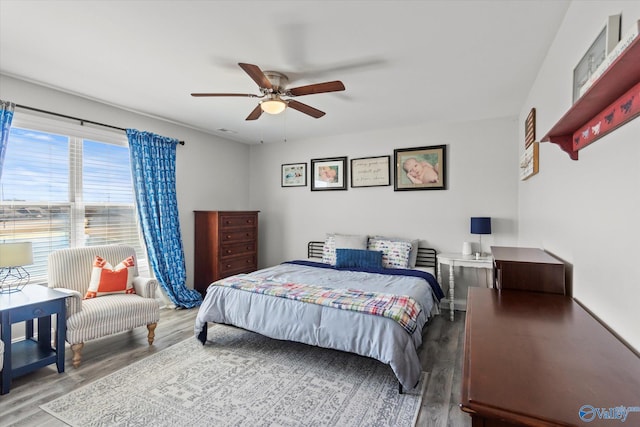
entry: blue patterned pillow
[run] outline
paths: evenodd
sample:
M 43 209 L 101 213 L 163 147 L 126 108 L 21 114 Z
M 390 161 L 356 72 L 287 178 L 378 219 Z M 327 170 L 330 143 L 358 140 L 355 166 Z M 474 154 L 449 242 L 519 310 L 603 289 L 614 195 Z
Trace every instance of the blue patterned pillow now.
M 369 239 L 368 250 L 381 251 L 383 252 L 382 261 L 382 266 L 385 268 L 399 268 L 404 269 L 409 268 L 411 248 L 411 242 L 393 241 L 385 239 L 374 239 Z
M 380 251 L 376 251 L 353 249 L 336 248 L 336 267 L 340 267 L 371 268 L 380 268 L 382 265 L 382 257 L 383 253 Z
M 335 239 L 334 235 L 327 235 L 323 247 L 323 253 L 322 262 L 327 264 L 334 265 L 336 264 L 336 250 Z

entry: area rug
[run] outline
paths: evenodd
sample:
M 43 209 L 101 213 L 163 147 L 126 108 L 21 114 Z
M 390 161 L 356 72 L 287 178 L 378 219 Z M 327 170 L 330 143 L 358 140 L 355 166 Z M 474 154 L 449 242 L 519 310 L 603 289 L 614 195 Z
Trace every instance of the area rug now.
M 41 406 L 43 410 L 71 426 L 304 426 L 414 426 L 420 408 L 426 377 L 426 372 L 417 388 L 399 395 L 397 380 L 389 366 L 375 360 L 348 353 L 295 343 L 270 339 L 251 332 L 225 325 L 215 325 L 209 329 L 208 342 L 204 346 L 194 338 L 188 339 Z M 87 363 L 82 369 L 91 369 Z

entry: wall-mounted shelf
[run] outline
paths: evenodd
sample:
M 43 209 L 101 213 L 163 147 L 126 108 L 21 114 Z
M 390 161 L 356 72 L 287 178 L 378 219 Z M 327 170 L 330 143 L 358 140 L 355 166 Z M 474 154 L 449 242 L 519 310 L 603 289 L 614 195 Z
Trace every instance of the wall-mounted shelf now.
M 612 104 L 640 83 L 640 36 L 635 39 L 593 84 L 572 106 L 548 133 L 542 138 L 541 142 L 551 142 L 557 144 L 574 160 L 578 160 L 578 150 L 585 145 L 576 148 L 573 138 L 574 134 L 579 131 L 593 119 L 609 110 Z M 599 132 L 590 142 L 594 141 L 632 118 L 628 117 L 625 121 L 619 123 L 615 126 L 611 126 L 606 132 Z M 640 101 L 636 99 L 636 104 Z

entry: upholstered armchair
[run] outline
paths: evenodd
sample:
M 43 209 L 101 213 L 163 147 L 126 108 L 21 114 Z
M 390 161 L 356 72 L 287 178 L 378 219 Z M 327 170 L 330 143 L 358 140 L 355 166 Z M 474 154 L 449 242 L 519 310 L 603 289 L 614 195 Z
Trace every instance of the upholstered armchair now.
M 48 287 L 70 294 L 66 301 L 66 341 L 70 344 L 73 355 L 73 366 L 77 368 L 81 362 L 81 351 L 86 341 L 133 329 L 146 324 L 148 331 L 148 344 L 152 344 L 155 336 L 154 332 L 159 318 L 159 305 L 155 298 L 157 280 L 138 276 L 137 261 L 134 248 L 122 245 L 107 245 L 57 250 L 51 253 L 48 260 Z M 97 281 L 108 282 L 101 279 L 102 267 L 105 267 L 105 273 L 115 273 L 105 263 L 115 266 L 124 261 L 129 261 L 114 268 L 118 274 L 125 268 L 124 273 L 128 281 L 127 290 L 116 292 L 111 288 L 103 286 L 103 292 L 96 292 Z M 96 256 L 102 258 L 102 264 L 97 264 Z

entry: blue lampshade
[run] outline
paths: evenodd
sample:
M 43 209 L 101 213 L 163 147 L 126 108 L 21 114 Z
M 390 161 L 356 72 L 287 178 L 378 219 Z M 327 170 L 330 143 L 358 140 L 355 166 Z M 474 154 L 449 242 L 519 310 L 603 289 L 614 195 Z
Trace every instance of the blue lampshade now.
M 471 231 L 470 229 L 471 234 L 491 234 L 491 217 L 471 217 Z

